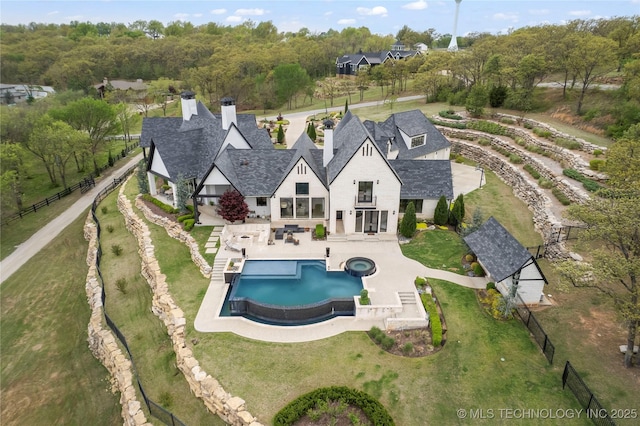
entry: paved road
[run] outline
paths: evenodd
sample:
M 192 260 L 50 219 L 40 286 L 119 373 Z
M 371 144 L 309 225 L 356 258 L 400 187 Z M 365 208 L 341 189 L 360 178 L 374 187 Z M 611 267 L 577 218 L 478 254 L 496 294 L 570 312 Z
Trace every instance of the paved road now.
M 86 209 L 91 205 L 96 195 L 112 182 L 113 177 L 120 176 L 121 173 L 141 160 L 143 156 L 141 153 L 131 159 L 124 165 L 102 180 L 91 190 L 86 193 L 77 201 L 59 216 L 54 219 L 19 246 L 15 251 L 0 262 L 0 284 L 26 263 L 30 258 L 34 256 L 49 243 L 64 229 L 81 215 L 85 213 Z

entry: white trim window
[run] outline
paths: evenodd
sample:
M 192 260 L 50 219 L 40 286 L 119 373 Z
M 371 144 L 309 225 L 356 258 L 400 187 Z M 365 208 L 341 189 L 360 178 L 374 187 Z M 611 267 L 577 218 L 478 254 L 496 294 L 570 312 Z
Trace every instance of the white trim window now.
M 411 138 L 411 148 L 415 148 L 421 146 L 425 144 L 425 135 L 420 135 Z

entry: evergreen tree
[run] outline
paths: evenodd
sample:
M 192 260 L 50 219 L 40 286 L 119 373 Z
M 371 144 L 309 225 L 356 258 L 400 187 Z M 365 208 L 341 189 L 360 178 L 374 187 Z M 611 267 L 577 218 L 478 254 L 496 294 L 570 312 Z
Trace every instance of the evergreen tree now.
M 416 230 L 416 215 L 415 206 L 413 202 L 409 202 L 405 210 L 405 212 L 400 225 L 400 232 L 404 237 L 411 238 L 414 234 Z
M 186 213 L 190 210 L 187 207 L 187 203 L 191 195 L 187 182 L 183 175 L 179 175 L 176 182 L 176 191 L 175 195 L 176 199 L 176 205 L 181 213 Z
M 149 194 L 149 187 L 147 175 L 146 170 L 146 163 L 143 158 L 138 164 L 137 171 L 137 178 L 139 193 L 144 194 Z
M 344 111 L 345 114 L 348 112 L 349 108 L 348 104 L 348 100 L 349 99 L 345 100 L 345 104 Z
M 317 138 L 316 130 L 314 125 L 313 122 L 309 122 L 308 128 L 307 129 L 307 133 L 310 138 L 313 142 L 315 142 Z
M 238 220 L 244 220 L 247 216 L 249 212 L 249 209 L 242 195 L 236 190 L 227 190 L 220 198 L 217 213 L 224 219 L 233 223 Z
M 449 217 L 449 224 L 453 226 L 457 226 L 463 222 L 464 216 L 464 203 L 462 193 L 456 199 L 452 207 Z
M 447 202 L 445 196 L 441 196 L 439 200 L 435 209 L 434 216 L 434 222 L 436 225 L 443 226 L 447 224 L 448 220 L 448 209 Z
M 282 124 L 280 124 L 277 131 L 277 142 L 280 144 L 284 143 L 285 136 L 284 131 L 282 127 Z

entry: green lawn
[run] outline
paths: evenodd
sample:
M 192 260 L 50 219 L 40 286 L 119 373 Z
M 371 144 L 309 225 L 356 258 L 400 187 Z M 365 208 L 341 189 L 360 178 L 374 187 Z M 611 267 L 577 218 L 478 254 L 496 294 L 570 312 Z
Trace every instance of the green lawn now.
M 405 256 L 415 260 L 430 268 L 446 270 L 460 274 L 464 274 L 465 272 L 462 266 L 461 260 L 468 250 L 462 238 L 454 232 L 438 229 L 419 232 L 412 240 L 410 244 L 405 244 L 401 245 L 402 252 Z
M 87 269 L 86 260 L 87 244 L 84 240 L 82 228 L 86 214 L 67 228 L 50 244 L 2 284 L 0 296 L 0 321 L 1 367 L 0 380 L 2 384 L 1 415 L 3 425 L 78 425 L 82 424 L 103 425 L 121 424 L 119 395 L 111 393 L 110 377 L 106 369 L 92 356 L 87 343 L 87 327 L 90 313 L 84 288 Z

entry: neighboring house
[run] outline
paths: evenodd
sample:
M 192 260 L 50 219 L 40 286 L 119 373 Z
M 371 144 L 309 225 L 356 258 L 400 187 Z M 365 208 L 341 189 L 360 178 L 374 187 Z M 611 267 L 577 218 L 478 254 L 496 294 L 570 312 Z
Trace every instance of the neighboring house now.
M 317 148 L 304 131 L 290 150 L 275 150 L 266 129 L 258 129 L 254 114 L 236 114 L 233 98 L 223 98 L 220 114 L 212 114 L 203 104 L 196 101 L 194 92 L 184 92 L 181 97 L 183 118 L 167 117 L 144 118 L 140 145 L 145 149 L 151 194 L 158 194 L 156 178 L 165 179 L 173 189 L 180 178 L 189 182 L 195 202 L 214 203 L 227 189 L 236 189 L 244 196 L 252 215 L 268 218 L 275 222 L 290 222 L 309 226 L 324 222 L 332 235 L 347 235 L 371 233 L 396 233 L 399 216 L 410 199 L 416 203 L 418 217 L 432 218 L 438 198 L 443 195 L 450 201 L 453 197 L 451 169 L 448 157 L 449 143 L 418 110 L 422 119 L 414 128 L 407 129 L 406 119 L 419 116 L 414 112 L 396 114 L 384 123 L 367 123 L 377 129 L 377 140 L 360 120 L 349 111 L 335 128 L 332 120 L 325 121 L 324 148 Z M 402 135 L 404 131 L 413 137 L 418 131 L 426 142 L 413 148 L 407 147 Z M 426 145 L 439 152 L 427 152 Z M 396 153 L 391 153 L 389 146 L 395 146 Z M 409 154 L 414 149 L 415 159 Z
M 380 51 L 376 52 L 362 52 L 361 50 L 355 54 L 346 54 L 336 59 L 336 77 L 355 76 L 359 71 L 363 71 L 384 63 L 389 60 L 397 60 L 410 58 L 423 53 L 421 50 L 406 50 L 404 45 L 397 41 L 392 46 L 391 50 Z
M 526 305 L 538 305 L 543 298 L 544 286 L 547 282 L 545 277 L 533 256 L 495 219 L 491 217 L 476 231 L 465 237 L 464 240 L 471 250 L 477 257 L 478 261 L 487 273 L 489 278 L 496 282 L 496 287 L 504 297 L 510 295 L 514 285 L 517 286 L 517 293 Z
M 35 100 L 41 99 L 51 94 L 55 94 L 55 90 L 51 86 L 46 86 L 26 84 L 0 84 L 0 103 L 5 104 L 18 103 L 27 101 L 30 95 Z
M 414 46 L 416 50 L 423 52 L 427 52 L 429 50 L 427 45 L 423 43 L 419 42 L 421 43 L 416 43 Z
M 93 86 L 97 90 L 100 95 L 100 97 L 104 97 L 105 92 L 109 90 L 118 90 L 125 91 L 129 90 L 134 91 L 144 91 L 149 87 L 144 83 L 142 79 L 137 79 L 136 81 L 116 80 L 110 80 L 105 77 L 102 82 Z

